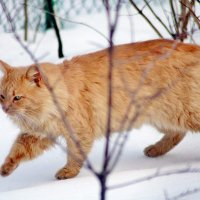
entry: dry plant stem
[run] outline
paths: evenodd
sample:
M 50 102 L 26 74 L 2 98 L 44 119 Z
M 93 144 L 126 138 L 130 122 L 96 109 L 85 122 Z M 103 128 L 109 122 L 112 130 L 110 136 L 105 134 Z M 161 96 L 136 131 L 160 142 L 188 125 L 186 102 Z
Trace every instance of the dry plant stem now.
M 133 0 L 129 0 L 129 1 L 131 4 L 138 12 L 147 22 L 153 29 L 161 39 L 162 38 L 164 37 L 162 35 L 158 30 L 152 23 L 148 18 L 143 12 L 141 9 L 139 9 L 135 2 Z
M 126 4 L 126 9 L 128 13 L 129 13 L 127 17 L 128 17 L 129 22 L 130 26 L 130 28 L 131 42 L 135 41 L 134 40 L 134 31 L 133 27 L 134 21 L 131 16 L 131 11 L 129 5 Z
M 108 110 L 107 114 L 106 131 L 105 135 L 106 137 L 103 165 L 102 170 L 99 175 L 99 179 L 101 187 L 101 200 L 105 200 L 106 198 L 106 194 L 107 188 L 106 186 L 108 173 L 107 172 L 108 165 L 109 163 L 108 159 L 110 142 L 111 125 L 112 107 L 112 91 L 113 85 L 112 81 L 113 71 L 113 37 L 117 26 L 119 15 L 121 0 L 118 0 L 116 4 L 116 5 L 114 21 L 113 23 L 112 20 L 110 11 L 111 11 L 109 0 L 107 0 L 103 1 L 103 2 L 105 6 L 108 22 L 109 30 L 109 36 L 108 61 Z
M 169 57 L 173 52 L 177 45 L 177 41 L 174 41 L 171 51 L 167 52 L 158 59 L 159 60 L 154 61 L 148 65 L 146 69 L 143 73 L 141 77 L 140 81 L 137 87 L 134 91 L 131 91 L 132 99 L 128 106 L 126 111 L 119 128 L 120 132 L 124 129 L 125 124 L 130 111 L 133 104 L 137 104 L 137 102 L 135 98 L 136 96 L 140 91 L 140 90 L 144 84 L 144 82 L 148 76 L 148 75 L 153 68 L 155 63 L 156 62 L 161 61 Z M 117 155 L 115 159 L 113 159 L 117 161 L 114 161 L 115 165 L 113 163 L 112 167 L 109 168 L 109 173 L 113 170 L 119 159 L 121 155 L 122 151 L 121 147 L 122 148 L 123 148 L 125 144 L 127 139 L 124 140 L 124 138 L 127 138 L 126 133 L 125 135 L 121 134 L 119 134 L 114 143 L 113 147 L 110 152 L 108 156 L 108 160 L 110 160 L 112 156 L 113 155 Z M 146 99 L 144 97 L 144 101 L 147 100 L 148 104 L 149 103 L 156 98 L 160 96 L 163 92 L 167 92 L 169 90 L 176 84 L 178 80 L 174 80 L 168 87 L 158 91 L 150 96 L 146 97 Z M 140 106 L 141 105 L 136 105 L 137 110 L 135 114 L 130 122 L 128 127 L 127 130 L 130 130 L 133 125 L 133 124 L 137 119 L 139 116 L 141 112 L 141 109 L 139 112 Z M 118 144 L 121 137 L 123 138 L 123 142 L 118 146 L 117 144 Z M 122 79 L 125 85 L 125 81 L 122 76 Z M 119 147 L 119 149 L 116 148 Z M 117 153 L 115 152 L 118 151 Z
M 116 166 L 119 160 L 124 148 L 126 142 L 128 138 L 129 134 L 128 130 L 130 130 L 133 125 L 136 121 L 140 115 L 140 114 L 145 112 L 145 108 L 154 100 L 160 96 L 166 93 L 176 84 L 178 80 L 174 80 L 169 86 L 160 90 L 156 92 L 150 96 L 145 97 L 143 102 L 139 105 L 136 106 L 137 110 L 135 114 L 130 121 L 129 125 L 128 126 L 127 131 L 123 134 L 125 135 L 121 134 L 120 137 L 119 135 L 115 141 L 114 146 L 110 154 L 111 155 L 116 155 L 116 157 L 112 156 L 114 157 L 112 164 L 109 169 L 109 173 L 111 173 Z M 121 137 L 122 137 L 122 142 L 117 146 Z M 131 101 L 130 106 L 133 105 L 133 101 Z M 143 110 L 141 110 L 141 109 L 141 104 L 143 108 Z M 128 109 L 126 115 L 128 116 Z M 118 150 L 117 148 L 118 146 Z
M 160 5 L 163 12 L 167 21 L 168 21 L 168 25 L 171 33 L 173 33 L 174 32 L 170 21 L 169 18 L 169 17 L 166 10 L 163 5 L 163 1 L 161 0 L 159 0 Z
M 159 91 L 152 95 L 145 98 L 144 97 L 144 101 L 147 101 L 140 104 L 136 106 L 137 110 L 135 114 L 130 121 L 129 125 L 128 126 L 127 130 L 124 134 L 122 138 L 122 142 L 119 145 L 118 151 L 116 153 L 113 151 L 113 155 L 115 153 L 116 155 L 112 164 L 110 168 L 109 169 L 109 173 L 111 173 L 119 160 L 123 151 L 125 145 L 129 135 L 129 132 L 128 132 L 136 121 L 140 115 L 140 114 L 145 112 L 145 109 L 151 102 L 152 101 L 159 97 L 162 93 L 163 95 L 164 88 L 161 92 L 159 89 Z M 166 90 L 170 88 L 170 85 Z M 142 109 L 143 106 L 143 111 Z M 141 106 L 142 104 L 142 108 Z M 133 102 L 132 103 L 133 105 Z M 128 111 L 127 112 L 128 114 Z M 114 151 L 114 148 L 113 149 Z
M 44 76 L 44 75 L 40 69 L 40 66 L 37 60 L 33 54 L 24 44 L 21 40 L 19 36 L 16 32 L 15 28 L 8 10 L 3 0 L 0 0 L 0 3 L 8 21 L 9 22 L 13 33 L 15 38 L 24 50 L 25 50 L 32 60 L 36 65 L 37 70 L 39 71 L 45 84 L 47 88 L 51 94 L 54 102 L 57 107 L 59 113 L 66 129 L 69 133 L 70 136 L 72 140 L 75 144 L 79 150 L 82 156 L 86 157 L 81 147 L 79 142 L 76 138 L 72 128 L 65 116 L 63 111 L 60 105 L 59 104 L 53 89 L 50 85 L 46 76 Z M 86 164 L 87 168 L 91 170 L 95 175 L 97 174 L 90 163 L 88 159 L 86 159 Z M 52 139 L 51 137 L 50 139 Z
M 183 0 L 180 2 L 184 3 L 182 4 L 181 5 L 183 13 L 182 16 L 182 24 L 181 31 L 182 37 L 180 37 L 180 40 L 183 41 L 186 36 L 187 38 L 188 33 L 187 35 L 187 29 L 189 21 L 191 14 L 191 12 L 190 11 L 186 12 L 185 6 L 184 5 L 182 5 L 186 3 L 189 4 L 189 8 L 190 6 L 191 10 L 194 5 L 195 1 L 193 0 L 191 2 L 190 4 L 190 2 L 186 0 Z
M 111 190 L 125 187 L 140 183 L 151 180 L 157 178 L 166 176 L 175 175 L 185 174 L 192 173 L 200 173 L 200 169 L 199 168 L 195 168 L 187 167 L 183 169 L 179 169 L 169 170 L 164 172 L 160 172 L 159 168 L 158 170 L 157 170 L 153 173 L 151 175 L 140 178 L 133 180 L 129 181 L 119 184 L 118 184 L 111 186 L 107 186 L 109 187 L 107 188 Z
M 34 44 L 36 42 L 37 34 L 38 33 L 41 22 L 41 20 L 42 18 L 40 14 L 39 19 L 34 32 L 33 40 Z
M 105 38 L 108 43 L 109 41 L 109 40 L 102 32 L 90 25 L 85 23 L 71 20 L 65 18 L 57 15 L 45 10 L 42 8 L 37 7 L 29 4 L 26 5 L 28 6 L 41 11 L 50 15 L 54 15 L 53 16 L 69 23 L 78 24 L 86 27 L 94 31 L 104 38 L 104 40 Z M 22 4 L 23 6 L 23 3 Z
M 188 16 L 186 11 L 186 7 L 181 4 L 181 13 L 179 17 L 178 26 L 181 27 L 181 32 L 187 34 L 187 29 L 186 31 L 187 28 L 187 24 L 189 24 L 184 22 L 189 21 L 185 19 L 188 18 L 185 16 Z M 180 0 L 185 2 L 187 0 Z M 183 41 L 183 37 L 182 40 L 180 41 Z
M 17 7 L 14 12 L 14 14 L 10 17 L 12 17 L 12 21 L 13 21 L 18 18 L 17 17 L 19 14 L 21 9 L 21 5 L 20 7 Z
M 32 52 L 34 53 L 32 54 L 36 54 L 36 53 L 40 46 L 45 37 L 47 32 L 45 32 L 42 36 L 40 40 L 37 42 L 36 46 Z
M 189 11 L 194 19 L 200 30 L 200 18 L 198 18 L 194 11 L 193 11 L 191 7 L 190 7 L 182 1 L 179 1 L 182 5 L 189 9 Z M 188 1 L 187 0 L 187 2 L 188 2 Z
M 121 136 L 122 138 L 122 140 L 118 147 L 118 149 L 116 149 L 117 148 L 117 144 L 119 141 L 120 137 L 116 138 L 119 140 L 114 142 L 116 142 L 112 150 L 113 150 L 110 155 L 114 155 L 115 154 L 116 156 L 113 160 L 112 164 L 109 168 L 109 173 L 111 173 L 113 171 L 117 164 L 121 156 L 125 145 L 129 135 L 129 131 L 140 115 L 140 114 L 145 112 L 145 108 L 154 100 L 160 96 L 162 94 L 172 87 L 168 87 L 162 90 L 157 91 L 156 93 L 152 95 L 145 98 L 143 100 L 147 102 L 142 102 L 141 105 L 137 105 L 137 110 L 135 114 L 130 121 L 129 125 L 128 126 L 127 131 Z M 130 105 L 133 105 L 133 103 L 132 101 Z M 127 109 L 127 115 L 129 114 Z M 143 107 L 143 111 L 141 108 Z M 115 152 L 115 148 L 116 150 L 116 152 Z M 142 107 L 141 106 L 142 104 Z
M 170 6 L 172 13 L 172 17 L 174 21 L 174 23 L 176 30 L 177 35 L 179 35 L 179 28 L 177 20 L 176 14 L 173 3 L 173 0 L 168 1 L 170 2 Z
M 26 4 L 28 0 L 24 0 L 24 40 L 27 41 L 28 39 L 28 9 Z
M 173 197 L 171 197 L 169 198 L 167 194 L 166 197 L 165 199 L 168 200 L 178 200 L 186 197 L 190 195 L 192 195 L 196 193 L 199 193 L 200 192 L 200 188 L 196 188 L 192 189 L 188 189 L 188 190 L 181 193 Z
M 145 0 L 143 1 L 147 4 L 146 5 L 154 16 L 161 24 L 173 39 L 175 39 L 174 36 L 165 24 L 160 18 L 154 11 L 147 0 Z
M 186 13 L 186 8 L 187 7 L 183 6 L 183 4 L 181 4 L 181 13 L 179 17 L 178 25 L 180 26 L 181 21 L 185 21 L 184 20 Z M 180 0 L 185 2 L 187 0 Z
M 124 116 L 119 129 L 120 131 L 123 130 L 127 119 L 128 119 L 128 116 L 131 110 L 133 104 L 136 103 L 135 98 L 132 98 L 131 102 L 129 104 L 125 113 L 125 116 Z M 115 153 L 117 150 L 118 144 L 120 140 L 120 138 L 124 135 L 122 134 L 118 135 L 118 136 L 115 141 L 113 147 L 110 152 L 108 156 L 108 160 L 110 161 L 113 155 L 116 154 L 118 158 L 119 157 L 121 156 L 117 153 Z M 110 169 L 113 167 L 109 168 L 109 172 L 110 174 L 112 170 Z M 126 137 L 127 131 L 124 134 L 125 136 L 123 137 Z M 123 146 L 121 145 L 120 145 L 119 149 Z
M 123 136 L 122 141 L 119 145 L 119 146 L 118 150 L 119 149 L 116 154 L 116 157 L 115 157 L 113 162 L 109 169 L 108 173 L 111 173 L 116 166 L 121 156 L 125 145 L 129 135 L 129 133 L 130 132 L 126 131 Z M 139 117 L 141 112 L 140 111 L 139 112 L 140 106 L 138 110 L 132 119 L 130 124 L 132 125 L 138 118 Z
M 112 73 L 113 63 L 112 59 L 113 53 L 113 40 L 114 28 L 116 27 L 112 27 L 111 20 L 109 3 L 107 0 L 105 3 L 105 6 L 107 14 L 110 34 L 109 37 L 109 46 L 110 44 L 108 51 L 109 51 L 109 55 L 108 60 L 109 58 L 108 75 L 108 106 L 107 121 L 106 134 L 105 132 L 106 138 L 105 149 L 104 154 L 104 158 L 102 171 L 100 176 L 99 179 L 101 186 L 101 200 L 105 200 L 106 198 L 106 190 L 107 172 L 107 168 L 108 162 L 107 158 L 108 158 L 109 145 L 110 141 L 111 123 L 112 102 Z
M 112 107 L 112 90 L 113 86 L 112 82 L 113 70 L 113 37 L 117 26 L 119 15 L 121 0 L 118 0 L 116 7 L 116 11 L 114 20 L 113 24 L 112 22 L 110 10 L 110 5 L 108 0 L 105 1 L 105 6 L 107 14 L 109 29 L 109 45 L 110 45 L 108 49 L 109 56 L 108 59 L 109 59 L 108 64 L 109 65 L 108 68 L 108 108 L 106 134 L 106 144 L 105 148 L 104 157 L 103 171 L 106 172 L 108 163 L 108 162 L 109 142 L 111 130 L 111 125 Z

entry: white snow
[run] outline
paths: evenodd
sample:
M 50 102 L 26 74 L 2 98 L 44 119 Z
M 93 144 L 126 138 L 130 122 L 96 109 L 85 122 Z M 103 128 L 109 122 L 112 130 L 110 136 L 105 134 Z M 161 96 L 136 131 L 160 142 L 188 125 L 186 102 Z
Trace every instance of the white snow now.
M 21 200 L 25 199 L 30 200 L 55 200 L 59 199 L 82 200 L 94 200 L 99 199 L 99 184 L 95 178 L 88 170 L 83 168 L 78 176 L 73 179 L 61 181 L 57 181 L 54 177 L 55 172 L 64 165 L 66 160 L 66 155 L 58 145 L 35 160 L 21 164 L 9 177 L 4 178 L 0 177 L 0 200 Z M 174 149 L 164 156 L 157 158 L 148 158 L 144 156 L 143 149 L 147 146 L 156 142 L 162 135 L 151 127 L 145 125 L 141 129 L 131 131 L 130 136 L 126 145 L 122 156 L 115 170 L 109 179 L 109 185 L 121 183 L 132 180 L 152 174 L 158 169 L 165 169 L 182 168 L 189 165 L 200 167 L 200 151 L 199 147 L 200 143 L 200 135 L 189 133 L 183 141 Z M 126 187 L 114 190 L 110 190 L 107 195 L 109 200 L 147 200 L 165 200 L 164 192 L 170 197 L 191 189 L 200 187 L 200 174 L 181 174 L 158 178 Z M 64 52 L 67 59 L 73 56 L 90 52 L 104 48 L 108 45 L 105 39 L 94 31 L 86 27 L 77 24 L 75 29 L 65 30 L 61 32 L 64 48 Z M 157 36 L 145 21 L 136 15 L 132 17 L 133 32 L 131 34 L 128 16 L 121 16 L 115 39 L 115 44 L 125 43 L 156 38 Z M 0 34 L 0 58 L 14 66 L 25 65 L 32 63 L 32 61 L 26 53 L 15 40 L 11 34 Z M 53 31 L 49 31 L 44 35 L 39 33 L 36 43 L 28 42 L 29 47 L 40 61 L 60 62 L 57 57 L 57 42 Z M 0 164 L 2 164 L 11 146 L 19 131 L 18 127 L 14 126 L 4 113 L 0 109 Z M 76 20 L 90 24 L 106 35 L 107 35 L 107 26 L 105 14 L 91 14 L 93 15 L 77 17 Z M 96 169 L 100 169 L 104 144 L 104 139 L 96 141 L 88 158 Z M 185 199 L 189 199 L 196 200 L 200 198 L 200 194 L 198 193 L 185 197 Z M 200 43 L 200 36 L 198 31 L 195 38 Z M 32 35 L 31 31 L 29 37 L 31 42 Z M 164 30 L 163 34 L 168 37 Z

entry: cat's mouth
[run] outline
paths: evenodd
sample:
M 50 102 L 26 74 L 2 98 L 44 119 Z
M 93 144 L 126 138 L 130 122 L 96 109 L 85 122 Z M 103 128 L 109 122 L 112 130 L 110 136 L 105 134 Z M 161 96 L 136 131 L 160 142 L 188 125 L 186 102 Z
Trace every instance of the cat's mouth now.
M 17 114 L 16 110 L 11 108 L 6 108 L 2 106 L 2 109 L 4 112 L 5 113 L 9 116 L 13 116 Z
M 11 109 L 10 110 L 4 111 L 7 115 L 12 116 L 16 115 L 16 111 L 15 111 Z

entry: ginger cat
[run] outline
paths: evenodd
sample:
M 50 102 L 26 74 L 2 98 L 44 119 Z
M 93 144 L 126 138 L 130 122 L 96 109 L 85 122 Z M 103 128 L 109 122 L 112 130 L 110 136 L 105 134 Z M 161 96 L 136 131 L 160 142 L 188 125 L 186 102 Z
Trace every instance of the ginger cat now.
M 90 150 L 95 139 L 105 134 L 108 108 L 108 49 L 77 57 L 57 65 L 49 63 L 41 63 L 39 72 L 35 66 L 13 68 L 2 61 L 0 62 L 1 68 L 4 74 L 0 84 L 0 100 L 2 108 L 15 123 L 20 127 L 21 131 L 4 163 L 1 168 L 0 172 L 2 176 L 6 176 L 12 173 L 15 168 L 23 161 L 35 158 L 55 144 L 51 137 L 55 138 L 62 135 L 66 140 L 67 144 L 68 160 L 67 164 L 57 172 L 56 178 L 61 179 L 66 179 L 76 176 L 79 172 L 87 155 Z M 175 41 L 165 40 L 152 40 L 138 43 L 115 46 L 113 57 L 114 64 L 113 71 L 113 77 L 112 100 L 113 98 L 111 125 L 112 132 L 119 132 L 132 128 L 137 128 L 146 123 L 152 125 L 165 134 L 163 138 L 155 144 L 148 147 L 144 151 L 147 156 L 154 157 L 162 155 L 169 151 L 183 139 L 187 131 L 200 132 L 200 47 L 195 45 L 179 43 Z M 73 130 L 73 134 L 67 129 L 63 120 L 64 115 Z M 56 98 L 53 98 L 51 93 L 46 86 L 46 79 L 48 79 L 50 89 Z M 81 148 L 82 154 L 74 141 L 73 136 L 77 140 Z

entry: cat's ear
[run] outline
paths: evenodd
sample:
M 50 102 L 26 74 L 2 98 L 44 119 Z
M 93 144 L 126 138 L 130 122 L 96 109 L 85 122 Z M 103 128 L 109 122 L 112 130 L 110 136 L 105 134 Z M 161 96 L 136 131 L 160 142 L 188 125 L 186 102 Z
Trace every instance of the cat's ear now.
M 6 74 L 11 70 L 11 66 L 10 65 L 6 63 L 1 60 L 0 61 L 0 71 L 4 73 L 2 74 Z
M 39 87 L 40 87 L 42 78 L 40 73 L 36 65 L 31 65 L 28 69 L 26 73 L 26 77 L 29 81 L 34 83 Z

